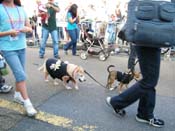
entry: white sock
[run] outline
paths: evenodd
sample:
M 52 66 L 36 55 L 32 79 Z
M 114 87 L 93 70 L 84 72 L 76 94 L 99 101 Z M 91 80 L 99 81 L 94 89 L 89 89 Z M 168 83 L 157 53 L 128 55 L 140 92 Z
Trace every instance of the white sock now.
M 14 96 L 17 97 L 22 97 L 20 92 L 16 91 L 15 90 Z
M 27 106 L 32 105 L 32 104 L 29 98 L 25 100 L 24 101 L 24 105 Z

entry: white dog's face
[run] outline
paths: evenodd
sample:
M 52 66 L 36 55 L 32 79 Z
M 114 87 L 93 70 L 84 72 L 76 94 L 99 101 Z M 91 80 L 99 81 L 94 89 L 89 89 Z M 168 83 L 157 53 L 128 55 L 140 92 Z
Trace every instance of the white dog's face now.
M 84 75 L 79 75 L 78 73 L 78 78 L 80 82 L 82 82 L 86 81 L 86 80 Z
M 77 71 L 75 75 L 75 79 L 80 80 L 78 81 L 82 82 L 86 81 L 86 79 L 84 75 L 85 73 L 84 74 L 84 69 L 82 67 L 78 67 Z

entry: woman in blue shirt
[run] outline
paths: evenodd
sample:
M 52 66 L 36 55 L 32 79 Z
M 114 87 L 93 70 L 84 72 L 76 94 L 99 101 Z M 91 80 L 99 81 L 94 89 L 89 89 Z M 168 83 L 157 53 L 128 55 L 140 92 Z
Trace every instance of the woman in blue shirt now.
M 26 58 L 25 60 L 26 52 L 26 33 L 28 32 L 32 32 L 32 28 L 30 26 L 28 19 L 24 10 L 21 6 L 21 4 L 20 0 L 0 0 L 0 49 L 2 52 L 15 77 L 16 83 L 16 89 L 14 97 L 14 100 L 19 103 L 24 104 L 24 106 L 28 116 L 34 116 L 37 112 L 34 108 L 31 102 L 27 93 L 26 84 L 26 79 L 25 64 Z
M 72 4 L 69 9 L 67 13 L 67 22 L 68 20 L 67 26 L 67 30 L 71 40 L 65 45 L 64 46 L 64 50 L 67 55 L 67 51 L 72 45 L 72 55 L 76 55 L 77 40 L 79 36 L 78 30 L 78 26 L 79 18 L 77 14 L 77 10 L 78 6 L 76 4 Z

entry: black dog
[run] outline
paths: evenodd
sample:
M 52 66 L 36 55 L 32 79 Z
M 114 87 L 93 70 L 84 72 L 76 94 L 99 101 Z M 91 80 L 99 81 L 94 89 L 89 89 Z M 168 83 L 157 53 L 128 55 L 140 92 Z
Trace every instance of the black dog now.
M 140 73 L 133 71 L 129 70 L 126 72 L 122 72 L 114 70 L 110 70 L 110 68 L 115 67 L 114 65 L 109 65 L 107 69 L 107 70 L 109 73 L 107 81 L 107 83 L 106 87 L 111 90 L 114 90 L 115 88 L 116 87 L 112 87 L 112 85 L 115 81 L 116 79 L 119 83 L 120 81 L 118 88 L 120 94 L 122 91 L 123 86 L 124 84 L 127 89 L 127 85 L 131 82 L 130 81 L 134 79 L 138 80 L 140 77 Z

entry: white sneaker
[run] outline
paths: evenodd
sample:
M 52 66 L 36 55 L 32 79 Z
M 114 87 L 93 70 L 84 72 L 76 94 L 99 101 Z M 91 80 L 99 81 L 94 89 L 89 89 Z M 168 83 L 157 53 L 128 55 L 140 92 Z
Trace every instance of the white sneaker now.
M 24 105 L 24 100 L 21 95 L 20 92 L 15 92 L 14 97 L 14 102 L 18 103 L 22 105 Z
M 37 112 L 34 108 L 29 98 L 25 100 L 24 101 L 24 107 L 28 116 L 31 117 L 35 116 L 37 113 Z
M 24 105 L 25 108 L 28 116 L 31 117 L 35 116 L 37 113 L 37 112 L 34 108 L 32 104 L 28 104 L 30 105 Z
M 0 93 L 6 93 L 10 92 L 13 88 L 13 87 L 5 84 L 1 87 L 0 88 Z

